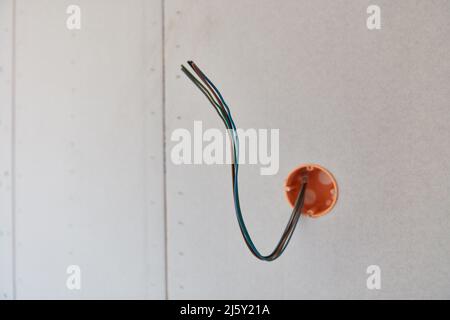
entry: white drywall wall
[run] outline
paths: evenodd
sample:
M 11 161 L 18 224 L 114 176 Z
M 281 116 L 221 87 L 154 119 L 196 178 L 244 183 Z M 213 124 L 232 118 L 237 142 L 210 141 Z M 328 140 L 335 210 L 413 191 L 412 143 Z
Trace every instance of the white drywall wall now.
M 14 297 L 13 280 L 14 275 L 13 240 L 13 230 L 12 171 L 12 125 L 13 121 L 12 116 L 12 107 L 13 101 L 12 96 L 13 86 L 12 71 L 13 59 L 13 0 L 0 1 L 0 110 L 0 299 L 11 299 Z
M 341 191 L 337 205 L 330 214 L 318 219 L 302 219 L 290 245 L 280 259 L 272 263 L 260 263 L 249 253 L 241 237 L 232 206 L 230 168 L 223 166 L 177 166 L 168 162 L 168 240 L 169 296 L 175 298 L 450 298 L 449 208 L 450 204 L 450 134 L 448 104 L 450 97 L 448 74 L 450 70 L 449 3 L 440 1 L 376 1 L 382 9 L 382 30 L 369 31 L 366 26 L 368 1 L 240 1 L 232 5 L 226 1 L 178 1 L 166 1 L 166 25 L 167 134 L 180 127 L 192 128 L 193 120 L 204 120 L 204 127 L 222 127 L 221 122 L 205 98 L 179 70 L 179 65 L 189 59 L 196 61 L 219 87 L 230 105 L 237 125 L 244 128 L 280 128 L 280 170 L 276 176 L 260 176 L 258 166 L 243 166 L 240 171 L 241 195 L 244 215 L 257 246 L 267 253 L 276 245 L 291 211 L 283 196 L 283 182 L 290 170 L 302 163 L 318 163 L 329 169 L 336 177 Z M 366 268 L 370 265 L 379 265 L 382 273 L 382 290 L 368 290 Z
M 81 30 L 68 30 L 66 9 L 73 1 L 42 1 L 17 1 L 16 32 L 16 180 L 16 263 L 17 298 L 165 298 L 165 264 L 163 198 L 162 126 L 161 3 L 142 1 L 76 1 L 81 9 Z M 82 273 L 82 290 L 68 290 L 66 286 L 66 268 L 70 265 L 79 265 Z

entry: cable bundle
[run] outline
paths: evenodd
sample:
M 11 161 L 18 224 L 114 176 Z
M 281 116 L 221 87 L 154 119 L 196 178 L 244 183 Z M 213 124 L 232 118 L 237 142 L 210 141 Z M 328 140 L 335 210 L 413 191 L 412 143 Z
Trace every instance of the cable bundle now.
M 243 218 L 240 206 L 238 186 L 239 154 L 239 140 L 234 121 L 229 108 L 218 89 L 198 67 L 193 61 L 187 62 L 198 77 L 196 77 L 182 64 L 181 69 L 186 75 L 208 99 L 222 120 L 229 133 L 231 142 L 232 162 L 231 166 L 232 172 L 232 183 L 234 203 L 238 223 L 243 237 L 247 246 L 254 256 L 261 260 L 268 261 L 272 261 L 278 258 L 283 252 L 287 246 L 291 238 L 300 217 L 303 205 L 307 183 L 307 176 L 305 173 L 300 182 L 300 190 L 288 223 L 275 249 L 267 256 L 262 255 L 256 248 L 249 234 Z

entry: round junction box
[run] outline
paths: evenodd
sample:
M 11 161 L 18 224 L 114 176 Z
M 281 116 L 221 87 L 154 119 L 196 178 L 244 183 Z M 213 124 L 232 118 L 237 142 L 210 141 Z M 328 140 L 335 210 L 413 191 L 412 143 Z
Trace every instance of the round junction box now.
M 312 217 L 319 217 L 328 213 L 335 206 L 338 196 L 338 189 L 337 184 L 332 174 L 324 168 L 315 164 L 304 164 L 291 171 L 285 182 L 285 194 L 288 201 L 293 208 L 300 190 L 302 178 L 307 174 L 307 186 L 305 194 L 304 204 L 302 210 L 302 214 L 306 214 Z

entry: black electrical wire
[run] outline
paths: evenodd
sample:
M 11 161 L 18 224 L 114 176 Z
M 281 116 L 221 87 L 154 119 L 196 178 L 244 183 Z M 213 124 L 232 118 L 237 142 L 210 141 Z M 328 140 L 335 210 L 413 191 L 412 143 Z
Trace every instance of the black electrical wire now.
M 231 148 L 233 159 L 231 166 L 232 172 L 232 177 L 233 195 L 236 214 L 241 232 L 247 246 L 254 256 L 261 260 L 268 261 L 272 261 L 278 258 L 285 250 L 289 242 L 298 223 L 301 214 L 301 210 L 303 206 L 307 184 L 307 173 L 305 172 L 300 181 L 300 190 L 295 203 L 292 213 L 283 233 L 275 249 L 268 255 L 264 256 L 257 250 L 249 234 L 243 218 L 240 206 L 238 186 L 238 171 L 239 165 L 238 161 L 239 143 L 239 139 L 233 119 L 230 110 L 218 89 L 215 86 L 193 61 L 188 61 L 188 63 L 197 75 L 199 80 L 186 68 L 182 64 L 181 69 L 187 76 L 208 99 L 224 123 L 226 128 L 230 131 L 229 137 L 232 143 Z

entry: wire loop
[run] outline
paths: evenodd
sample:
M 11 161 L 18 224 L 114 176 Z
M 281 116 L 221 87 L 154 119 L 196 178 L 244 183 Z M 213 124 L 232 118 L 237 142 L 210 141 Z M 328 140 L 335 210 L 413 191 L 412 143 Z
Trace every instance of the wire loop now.
M 278 258 L 283 253 L 287 246 L 298 223 L 301 214 L 301 210 L 303 206 L 307 184 L 307 173 L 304 174 L 300 182 L 300 190 L 289 220 L 281 237 L 277 245 L 269 255 L 263 255 L 258 251 L 251 238 L 245 224 L 241 210 L 240 203 L 238 185 L 239 159 L 239 138 L 236 130 L 236 126 L 233 119 L 229 108 L 218 89 L 200 69 L 193 61 L 187 61 L 199 79 L 192 74 L 187 68 L 182 65 L 181 69 L 186 75 L 208 99 L 223 122 L 225 126 L 230 133 L 232 160 L 231 168 L 232 170 L 232 183 L 234 204 L 237 218 L 240 230 L 247 246 L 253 255 L 257 258 L 264 261 L 272 261 Z

